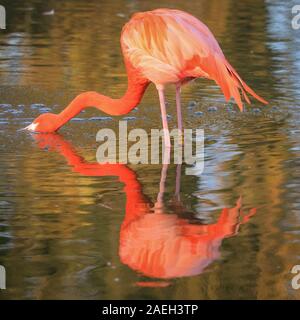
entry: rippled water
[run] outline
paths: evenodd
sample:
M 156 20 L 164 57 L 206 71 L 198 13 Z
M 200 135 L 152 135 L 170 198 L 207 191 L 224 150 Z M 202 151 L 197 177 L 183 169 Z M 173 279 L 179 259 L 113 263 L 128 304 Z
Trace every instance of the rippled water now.
M 291 284 L 293 266 L 300 263 L 300 206 L 299 195 L 300 179 L 299 162 L 300 157 L 299 124 L 300 31 L 291 29 L 291 4 L 285 1 L 235 0 L 185 1 L 131 1 L 28 1 L 1 1 L 7 10 L 7 29 L 0 31 L 0 164 L 0 264 L 7 268 L 7 290 L 0 293 L 2 299 L 97 298 L 189 299 L 218 298 L 300 299 L 300 291 L 293 290 Z M 59 135 L 32 135 L 18 130 L 26 125 L 42 112 L 58 112 L 78 93 L 85 90 L 96 90 L 115 97 L 122 95 L 126 88 L 126 77 L 119 45 L 120 30 L 133 12 L 153 9 L 159 7 L 175 7 L 192 13 L 208 25 L 220 43 L 226 56 L 248 84 L 271 103 L 267 108 L 255 102 L 242 115 L 232 103 L 226 105 L 218 87 L 209 81 L 199 80 L 182 89 L 184 127 L 205 129 L 205 169 L 201 176 L 185 176 L 185 167 L 153 165 L 107 166 L 97 164 L 95 156 L 98 145 L 94 136 L 101 127 L 116 128 L 118 120 L 94 110 L 87 110 L 62 129 Z M 151 85 L 138 109 L 127 116 L 128 128 L 139 127 L 148 130 L 161 127 L 157 94 Z M 170 88 L 167 95 L 171 128 L 176 126 L 174 88 Z M 159 195 L 161 178 L 167 175 L 164 193 Z M 53 9 L 55 14 L 45 14 Z

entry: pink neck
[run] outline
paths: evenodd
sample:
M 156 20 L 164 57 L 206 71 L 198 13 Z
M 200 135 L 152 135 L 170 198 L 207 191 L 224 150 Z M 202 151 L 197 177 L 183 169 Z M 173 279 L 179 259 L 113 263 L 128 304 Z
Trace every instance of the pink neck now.
M 126 64 L 128 79 L 128 85 L 127 90 L 123 97 L 116 99 L 111 98 L 93 91 L 90 91 L 79 94 L 58 116 L 59 118 L 59 127 L 63 126 L 67 122 L 74 117 L 84 109 L 88 107 L 95 107 L 100 110 L 110 115 L 121 115 L 129 113 L 132 109 L 138 105 L 141 100 L 146 89 L 149 84 L 149 81 L 141 76 L 137 70 L 135 69 L 127 62 Z

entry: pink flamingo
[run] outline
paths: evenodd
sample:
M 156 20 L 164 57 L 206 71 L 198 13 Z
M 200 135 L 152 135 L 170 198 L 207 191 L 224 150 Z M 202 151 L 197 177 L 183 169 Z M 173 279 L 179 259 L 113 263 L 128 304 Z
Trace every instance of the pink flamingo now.
M 176 84 L 176 99 L 178 130 L 182 131 L 182 121 L 180 97 L 180 90 L 182 85 L 196 78 L 202 77 L 213 80 L 220 86 L 227 101 L 233 97 L 242 112 L 243 108 L 240 92 L 246 101 L 250 103 L 246 91 L 262 103 L 267 104 L 265 100 L 256 94 L 241 78 L 225 57 L 218 43 L 206 25 L 191 15 L 182 11 L 170 9 L 156 9 L 156 10 L 134 14 L 130 21 L 124 26 L 121 35 L 121 45 L 128 77 L 128 88 L 123 97 L 116 99 L 91 91 L 81 93 L 59 114 L 46 113 L 39 116 L 25 129 L 44 133 L 56 131 L 85 108 L 90 107 L 95 107 L 104 112 L 111 115 L 122 115 L 128 113 L 139 104 L 146 89 L 150 82 L 154 83 L 157 89 L 159 97 L 164 134 L 165 146 L 170 147 L 170 139 L 167 120 L 164 90 L 166 84 Z

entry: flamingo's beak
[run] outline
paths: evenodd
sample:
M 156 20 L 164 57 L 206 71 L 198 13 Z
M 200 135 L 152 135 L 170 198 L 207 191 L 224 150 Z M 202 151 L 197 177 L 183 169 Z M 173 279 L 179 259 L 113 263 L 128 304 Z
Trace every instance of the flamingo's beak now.
M 38 123 L 32 123 L 26 127 L 20 130 L 26 130 L 34 132 L 36 128 L 38 125 Z

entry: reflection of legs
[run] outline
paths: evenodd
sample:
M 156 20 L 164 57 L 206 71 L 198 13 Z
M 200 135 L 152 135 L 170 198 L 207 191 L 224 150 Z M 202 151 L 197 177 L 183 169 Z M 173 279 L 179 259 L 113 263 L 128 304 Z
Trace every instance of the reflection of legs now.
M 164 87 L 161 85 L 156 85 L 159 95 L 160 104 L 162 121 L 163 125 L 164 137 L 164 144 L 166 148 L 170 148 L 171 147 L 170 136 L 168 128 L 168 124 L 166 110 L 164 92 Z
M 163 198 L 165 191 L 165 185 L 167 176 L 167 172 L 170 158 L 170 149 L 166 149 L 164 153 L 163 165 L 162 166 L 161 176 L 159 188 L 159 192 L 157 197 L 157 201 L 155 205 L 156 210 L 157 209 L 160 209 L 160 212 L 163 206 Z
M 178 164 L 176 170 L 176 182 L 175 197 L 177 201 L 180 201 L 180 193 L 181 177 L 181 164 Z

